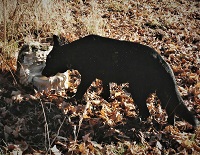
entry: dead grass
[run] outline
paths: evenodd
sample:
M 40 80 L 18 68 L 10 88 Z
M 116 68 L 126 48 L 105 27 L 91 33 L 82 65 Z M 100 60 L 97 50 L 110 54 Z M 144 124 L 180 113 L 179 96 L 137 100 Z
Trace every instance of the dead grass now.
M 170 29 L 178 29 L 183 28 L 186 34 L 195 32 L 198 38 L 199 32 L 199 20 L 194 18 L 199 18 L 199 3 L 194 1 L 160 1 L 158 2 L 151 0 L 141 2 L 137 1 L 113 1 L 109 0 L 105 1 L 101 1 L 87 0 L 83 2 L 82 0 L 76 1 L 69 1 L 55 0 L 51 1 L 43 0 L 4 0 L 0 2 L 0 13 L 1 11 L 0 20 L 2 31 L 0 34 L 0 44 L 4 52 L 8 52 L 10 54 L 17 51 L 21 44 L 29 39 L 35 39 L 40 40 L 41 37 L 47 37 L 53 34 L 63 35 L 65 37 L 71 36 L 75 39 L 88 34 L 97 34 L 114 38 L 132 40 L 141 42 L 152 43 L 145 37 L 151 37 L 152 41 L 152 33 L 148 27 L 143 26 L 148 23 L 150 27 L 159 28 L 166 31 Z M 192 32 L 189 30 L 195 30 Z

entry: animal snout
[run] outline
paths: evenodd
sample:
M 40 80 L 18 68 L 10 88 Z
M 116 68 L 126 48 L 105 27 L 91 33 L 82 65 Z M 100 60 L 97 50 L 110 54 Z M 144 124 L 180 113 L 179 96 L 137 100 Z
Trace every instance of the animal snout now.
M 48 71 L 44 68 L 42 72 L 42 75 L 48 77 L 52 75 L 48 72 L 50 71 Z

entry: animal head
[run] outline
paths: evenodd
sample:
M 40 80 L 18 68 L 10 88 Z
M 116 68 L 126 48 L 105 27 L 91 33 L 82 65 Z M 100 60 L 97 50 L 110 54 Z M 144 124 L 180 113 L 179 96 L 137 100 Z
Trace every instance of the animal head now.
M 46 65 L 42 72 L 42 75 L 49 77 L 49 76 L 53 76 L 59 72 L 62 73 L 66 71 L 66 67 L 63 65 L 62 60 L 62 52 L 64 52 L 62 48 L 63 47 L 59 45 L 59 40 L 58 36 L 54 35 L 53 38 L 54 45 L 52 50 L 51 51 L 48 55 L 46 59 Z

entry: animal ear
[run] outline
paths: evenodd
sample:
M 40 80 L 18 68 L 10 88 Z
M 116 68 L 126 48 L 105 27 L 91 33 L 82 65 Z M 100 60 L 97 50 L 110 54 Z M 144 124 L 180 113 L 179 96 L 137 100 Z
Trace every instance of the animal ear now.
M 59 46 L 59 37 L 57 35 L 53 35 L 53 40 L 55 48 L 57 46 Z

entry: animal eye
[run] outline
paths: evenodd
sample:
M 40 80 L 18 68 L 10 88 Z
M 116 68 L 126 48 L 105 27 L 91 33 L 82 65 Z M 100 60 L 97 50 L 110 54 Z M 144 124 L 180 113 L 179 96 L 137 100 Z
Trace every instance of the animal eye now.
M 34 52 L 38 51 L 38 48 L 34 46 L 31 46 L 33 52 L 34 50 Z

